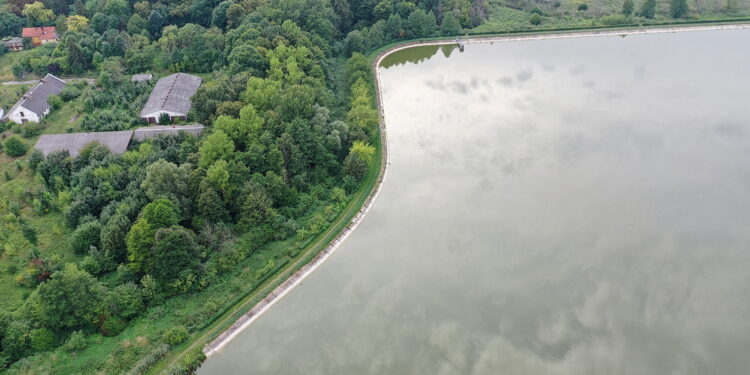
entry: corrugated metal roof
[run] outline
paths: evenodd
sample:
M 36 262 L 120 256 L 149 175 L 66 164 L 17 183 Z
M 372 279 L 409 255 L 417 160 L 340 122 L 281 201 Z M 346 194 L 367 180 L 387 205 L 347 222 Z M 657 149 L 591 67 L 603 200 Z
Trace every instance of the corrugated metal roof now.
M 190 99 L 196 92 L 202 81 L 200 77 L 183 73 L 177 73 L 161 79 L 157 82 L 140 114 L 141 117 L 160 111 L 167 111 L 183 115 L 187 115 L 191 107 L 191 103 Z
M 20 37 L 14 37 L 4 41 L 4 44 L 7 46 L 18 45 L 23 45 L 23 39 Z
M 60 93 L 66 84 L 63 80 L 51 74 L 47 74 L 42 80 L 27 91 L 24 95 L 8 112 L 8 114 L 12 113 L 17 107 L 22 106 L 26 109 L 35 113 L 41 118 L 49 106 L 48 99 L 50 95 L 56 95 Z
M 169 135 L 175 135 L 181 132 L 186 132 L 191 134 L 198 135 L 204 130 L 204 126 L 199 124 L 194 124 L 192 125 L 163 125 L 151 126 L 139 128 L 134 131 L 133 139 L 140 142 L 148 138 L 155 137 L 162 134 Z
M 99 132 L 81 133 L 53 134 L 42 135 L 36 143 L 35 148 L 39 150 L 46 156 L 54 151 L 67 150 L 72 157 L 77 157 L 84 146 L 93 142 L 97 142 L 107 147 L 114 154 L 121 154 L 126 151 L 133 134 L 132 130 L 126 131 Z

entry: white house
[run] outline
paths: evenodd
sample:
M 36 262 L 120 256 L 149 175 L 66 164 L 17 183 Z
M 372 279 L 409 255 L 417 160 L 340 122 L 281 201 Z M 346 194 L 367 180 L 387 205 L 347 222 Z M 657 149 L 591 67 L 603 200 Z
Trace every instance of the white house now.
M 51 111 L 48 102 L 48 98 L 52 95 L 58 95 L 66 85 L 64 81 L 54 75 L 48 74 L 24 94 L 22 98 L 14 105 L 2 119 L 11 121 L 20 124 L 28 122 L 38 122 Z
M 201 77 L 196 76 L 183 73 L 176 73 L 161 79 L 157 82 L 141 112 L 140 117 L 150 123 L 159 123 L 159 119 L 162 114 L 167 114 L 171 120 L 179 119 L 186 120 L 189 111 L 191 107 L 191 98 L 196 92 L 202 81 Z

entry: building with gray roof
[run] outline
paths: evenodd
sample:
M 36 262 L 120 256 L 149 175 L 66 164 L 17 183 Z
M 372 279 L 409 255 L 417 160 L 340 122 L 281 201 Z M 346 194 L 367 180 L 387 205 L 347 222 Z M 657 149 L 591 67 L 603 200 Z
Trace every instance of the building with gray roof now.
M 134 131 L 133 138 L 136 141 L 141 142 L 148 138 L 155 137 L 159 135 L 176 135 L 183 131 L 197 136 L 200 135 L 204 128 L 204 126 L 199 124 L 193 124 L 191 125 L 158 125 L 138 128 Z
M 192 104 L 190 99 L 196 92 L 202 81 L 201 77 L 183 73 L 176 73 L 161 79 L 157 82 L 139 116 L 150 123 L 159 123 L 159 118 L 164 114 L 168 115 L 171 120 L 179 119 L 186 120 L 187 116 Z
M 95 142 L 107 147 L 113 154 L 121 154 L 125 152 L 131 140 L 133 133 L 132 129 L 125 131 L 96 132 L 84 133 L 48 134 L 41 136 L 35 145 L 35 149 L 39 150 L 46 156 L 55 151 L 67 150 L 72 157 L 77 157 L 82 149 L 87 145 Z
M 3 41 L 4 46 L 10 51 L 22 51 L 23 49 L 23 39 L 19 37 L 14 37 Z
M 50 109 L 48 98 L 52 95 L 56 95 L 60 93 L 66 84 L 63 80 L 51 74 L 47 75 L 27 91 L 23 96 L 8 112 L 3 118 L 3 120 L 9 120 L 19 124 L 30 122 L 38 122 L 49 113 Z

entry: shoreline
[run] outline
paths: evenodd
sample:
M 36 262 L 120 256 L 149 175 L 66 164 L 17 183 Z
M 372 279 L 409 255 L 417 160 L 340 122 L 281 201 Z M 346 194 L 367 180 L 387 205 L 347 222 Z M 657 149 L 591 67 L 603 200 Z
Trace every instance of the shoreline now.
M 459 39 L 463 44 L 496 43 L 541 40 L 566 39 L 577 38 L 655 34 L 685 32 L 716 31 L 727 30 L 741 30 L 750 29 L 750 23 L 733 23 L 731 24 L 720 24 L 673 26 L 656 26 L 640 28 L 616 29 L 589 30 L 562 32 L 546 32 L 527 34 L 480 36 L 459 36 L 430 40 L 407 41 L 379 52 L 376 56 L 376 72 L 377 80 L 376 87 L 379 87 L 379 73 L 377 69 L 382 59 L 393 53 L 409 48 L 421 46 L 450 45 L 455 44 Z
M 327 247 L 314 256 L 312 260 L 296 271 L 269 294 L 244 314 L 226 330 L 203 347 L 203 352 L 208 359 L 220 352 L 224 347 L 286 295 L 299 285 L 329 258 L 358 226 L 373 206 L 380 192 L 386 176 L 389 157 L 383 110 L 381 104 L 380 91 L 378 87 L 379 81 L 377 77 L 377 65 L 373 65 L 376 81 L 375 85 L 376 99 L 379 115 L 379 131 L 381 154 L 379 171 L 374 185 L 363 204 L 342 231 L 331 241 Z M 380 58 L 376 61 L 379 65 Z
M 380 119 L 379 127 L 381 147 L 381 165 L 377 179 L 365 202 L 342 231 L 331 241 L 329 245 L 279 285 L 269 294 L 214 339 L 204 346 L 203 352 L 208 359 L 220 352 L 224 347 L 292 290 L 298 286 L 329 258 L 358 226 L 373 206 L 383 186 L 387 173 L 389 158 L 379 66 L 384 58 L 393 53 L 412 47 L 456 44 L 457 38 L 466 44 L 576 38 L 606 36 L 617 36 L 702 31 L 735 30 L 750 29 L 750 24 L 736 23 L 693 26 L 648 27 L 637 29 L 616 29 L 562 32 L 542 34 L 455 37 L 425 41 L 410 41 L 382 50 L 375 55 L 372 64 L 376 104 Z

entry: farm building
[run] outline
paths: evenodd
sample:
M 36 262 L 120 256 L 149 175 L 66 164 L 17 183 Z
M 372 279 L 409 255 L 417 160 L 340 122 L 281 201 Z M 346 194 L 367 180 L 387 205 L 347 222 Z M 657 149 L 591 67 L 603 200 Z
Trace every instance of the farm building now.
M 121 154 L 125 152 L 133 139 L 140 142 L 159 135 L 176 135 L 181 132 L 185 132 L 196 135 L 200 135 L 204 128 L 204 125 L 194 124 L 193 125 L 155 126 L 144 127 L 134 130 L 102 132 L 53 134 L 41 135 L 34 148 L 40 151 L 46 156 L 55 151 L 66 150 L 73 157 L 77 157 L 82 149 L 88 144 L 95 142 L 107 147 L 114 154 Z
M 48 98 L 52 95 L 56 95 L 60 93 L 67 83 L 52 74 L 48 74 L 25 93 L 21 99 L 10 109 L 3 119 L 12 121 L 19 124 L 30 122 L 38 122 L 49 113 L 50 109 L 48 102 Z
M 179 119 L 186 120 L 189 111 L 191 107 L 191 98 L 196 92 L 202 81 L 200 77 L 183 73 L 176 73 L 161 79 L 157 82 L 139 116 L 150 123 L 159 123 L 159 119 L 162 114 L 168 115 L 171 120 Z
M 31 38 L 33 46 L 39 46 L 46 43 L 58 41 L 59 36 L 56 32 L 56 27 L 32 27 L 28 28 L 22 28 L 22 36 L 25 38 Z
M 204 128 L 204 125 L 195 124 L 191 125 L 158 125 L 139 128 L 134 131 L 133 139 L 140 142 L 148 138 L 155 137 L 159 135 L 176 135 L 180 132 L 186 132 L 195 135 L 200 135 Z
M 5 40 L 3 43 L 7 50 L 10 51 L 22 51 L 23 49 L 23 39 L 19 37 L 16 37 Z
M 101 132 L 81 133 L 51 134 L 41 135 L 34 148 L 39 150 L 46 156 L 55 151 L 67 150 L 72 157 L 77 157 L 82 149 L 87 145 L 94 142 L 100 143 L 108 148 L 114 154 L 121 154 L 126 151 L 131 139 L 133 132 L 132 130 L 122 131 Z

